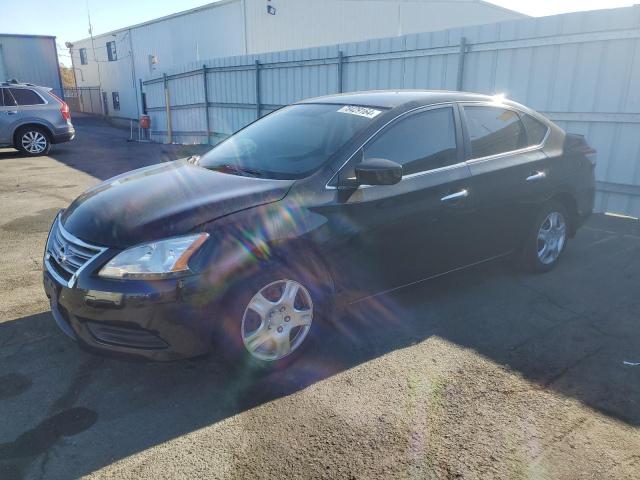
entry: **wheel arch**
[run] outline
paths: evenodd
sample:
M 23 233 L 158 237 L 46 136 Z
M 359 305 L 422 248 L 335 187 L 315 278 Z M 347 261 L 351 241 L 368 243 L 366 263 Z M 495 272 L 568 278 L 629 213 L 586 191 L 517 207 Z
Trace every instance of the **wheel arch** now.
M 26 128 L 32 128 L 36 127 L 44 131 L 47 136 L 50 143 L 53 144 L 53 133 L 51 127 L 44 123 L 35 121 L 28 121 L 17 126 L 14 131 L 12 138 L 14 145 L 18 145 L 18 135 L 20 131 Z
M 578 226 L 578 205 L 575 196 L 568 192 L 562 192 L 554 195 L 550 200 L 557 202 L 563 205 L 566 209 L 569 215 L 569 231 L 570 237 L 575 236 Z
M 271 259 L 286 265 L 294 266 L 293 263 L 299 263 L 305 266 L 306 268 L 313 267 L 314 273 L 318 274 L 323 286 L 328 289 L 327 293 L 333 294 L 336 290 L 335 277 L 333 270 L 329 264 L 314 243 L 305 239 L 298 239 L 293 241 L 283 242 L 276 242 L 272 244 L 272 252 Z

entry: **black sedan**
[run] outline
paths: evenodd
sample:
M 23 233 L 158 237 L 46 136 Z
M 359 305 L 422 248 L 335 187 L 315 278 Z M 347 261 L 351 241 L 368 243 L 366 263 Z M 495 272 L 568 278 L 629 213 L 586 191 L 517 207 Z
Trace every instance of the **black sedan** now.
M 570 135 L 538 113 L 504 98 L 459 92 L 383 91 L 337 95 L 307 100 L 279 109 L 241 130 L 202 156 L 155 165 L 115 177 L 85 192 L 54 220 L 44 254 L 44 282 L 54 318 L 62 330 L 86 348 L 163 360 L 195 356 L 217 348 L 266 364 L 300 352 L 340 305 L 512 254 L 530 271 L 545 272 L 557 265 L 569 240 L 593 210 L 595 153 L 581 136 Z

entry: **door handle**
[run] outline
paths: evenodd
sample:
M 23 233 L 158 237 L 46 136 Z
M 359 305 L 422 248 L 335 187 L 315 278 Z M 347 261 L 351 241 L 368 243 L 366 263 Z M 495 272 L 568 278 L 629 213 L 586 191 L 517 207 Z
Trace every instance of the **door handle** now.
M 470 195 L 469 194 L 468 190 L 464 189 L 460 191 L 455 193 L 450 194 L 441 198 L 441 202 L 450 202 L 460 200 L 468 197 Z
M 6 114 L 9 115 L 17 115 L 18 113 L 18 111 L 16 110 L 12 111 L 6 111 Z
M 542 171 L 532 173 L 529 177 L 525 178 L 527 182 L 533 182 L 541 180 L 545 178 L 546 178 L 546 173 Z

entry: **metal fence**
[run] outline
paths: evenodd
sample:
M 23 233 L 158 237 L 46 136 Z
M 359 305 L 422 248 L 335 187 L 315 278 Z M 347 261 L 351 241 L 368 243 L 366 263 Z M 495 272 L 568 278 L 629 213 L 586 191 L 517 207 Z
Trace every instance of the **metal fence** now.
M 626 8 L 543 17 L 308 49 L 214 59 L 203 65 L 188 64 L 142 83 L 152 124 L 152 139 L 159 142 L 212 143 L 278 107 L 304 98 L 346 91 L 406 88 L 464 90 L 491 94 L 502 93 L 543 113 L 570 132 L 585 134 L 599 152 L 597 210 L 640 216 L 640 6 Z
M 69 106 L 72 112 L 78 112 L 92 114 L 103 114 L 103 107 L 101 97 L 101 92 L 99 87 L 75 87 L 73 88 L 65 88 L 64 91 L 65 100 Z

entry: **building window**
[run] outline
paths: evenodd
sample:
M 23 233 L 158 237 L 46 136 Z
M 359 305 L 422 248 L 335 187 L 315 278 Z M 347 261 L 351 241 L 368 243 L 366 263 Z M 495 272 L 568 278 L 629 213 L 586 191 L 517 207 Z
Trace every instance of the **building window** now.
M 87 65 L 88 63 L 86 48 L 81 48 L 79 49 L 80 61 L 81 65 Z
M 112 97 L 113 109 L 119 111 L 120 109 L 119 93 L 117 92 L 112 92 Z
M 109 61 L 113 61 L 117 60 L 116 43 L 115 41 L 111 41 L 106 43 L 108 58 Z

